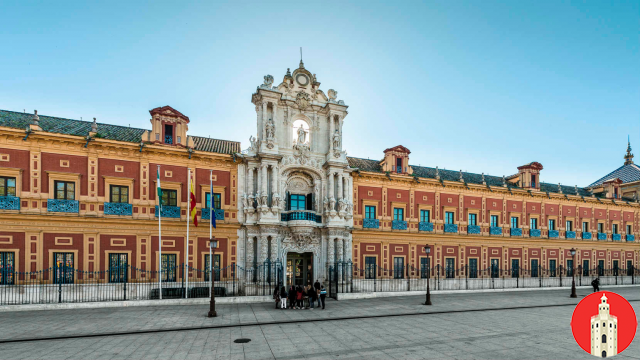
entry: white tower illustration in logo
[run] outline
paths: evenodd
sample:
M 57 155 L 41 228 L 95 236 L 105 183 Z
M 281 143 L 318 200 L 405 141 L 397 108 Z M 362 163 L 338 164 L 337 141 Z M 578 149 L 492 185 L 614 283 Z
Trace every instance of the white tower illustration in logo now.
M 617 317 L 610 314 L 610 306 L 607 302 L 607 298 L 604 293 L 598 306 L 599 311 L 597 315 L 591 317 L 591 354 L 603 358 L 612 356 L 617 354 Z

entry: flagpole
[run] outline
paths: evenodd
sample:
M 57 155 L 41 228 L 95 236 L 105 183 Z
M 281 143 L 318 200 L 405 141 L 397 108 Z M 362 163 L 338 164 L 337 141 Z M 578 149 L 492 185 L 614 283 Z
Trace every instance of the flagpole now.
M 214 203 L 212 187 L 212 170 L 210 170 L 210 209 L 210 219 L 209 223 L 210 233 L 209 240 L 211 243 L 212 239 L 212 222 L 213 216 L 215 216 L 213 212 L 213 205 Z M 209 246 L 210 264 L 210 276 L 214 276 L 212 269 L 213 269 L 213 257 L 212 252 L 211 245 Z M 211 297 L 211 293 L 215 290 L 212 287 L 210 290 L 210 295 Z
M 185 278 L 185 298 L 188 298 L 188 265 L 189 243 L 189 230 L 191 214 L 190 200 L 191 196 L 191 170 L 192 169 L 188 168 L 188 175 L 187 200 L 188 198 L 187 209 L 188 214 L 187 217 L 187 225 L 186 244 L 184 276 Z
M 162 245 L 161 236 L 161 218 L 162 200 L 160 196 L 160 192 L 158 190 L 158 197 L 159 209 L 158 213 L 159 225 L 159 251 L 158 255 L 159 277 L 159 299 L 162 300 L 162 275 L 161 271 L 162 267 L 161 260 L 161 249 Z M 158 176 L 157 183 L 158 189 L 160 189 L 160 165 L 157 165 L 157 178 Z

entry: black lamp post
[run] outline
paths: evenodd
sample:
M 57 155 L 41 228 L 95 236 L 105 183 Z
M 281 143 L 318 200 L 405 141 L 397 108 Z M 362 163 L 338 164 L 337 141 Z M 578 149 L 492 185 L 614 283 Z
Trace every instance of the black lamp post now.
M 430 249 L 429 245 L 426 245 L 424 249 L 425 253 L 426 253 L 428 258 L 427 279 L 427 283 L 426 300 L 424 304 L 425 305 L 432 305 L 430 298 L 430 288 L 429 284 L 430 276 L 430 264 L 431 266 L 430 257 Z
M 572 285 L 570 298 L 577 298 L 575 283 L 575 257 L 576 251 L 573 247 L 570 251 L 570 252 L 572 256 Z
M 215 270 L 214 261 L 214 252 L 218 245 L 218 241 L 214 237 L 210 239 L 210 254 L 211 252 L 210 261 L 210 266 L 211 270 L 210 274 L 211 278 L 211 292 L 210 309 L 208 313 L 208 317 L 216 317 L 217 315 L 215 308 L 215 298 L 214 294 L 215 290 L 214 285 L 214 278 L 215 278 L 214 274 Z

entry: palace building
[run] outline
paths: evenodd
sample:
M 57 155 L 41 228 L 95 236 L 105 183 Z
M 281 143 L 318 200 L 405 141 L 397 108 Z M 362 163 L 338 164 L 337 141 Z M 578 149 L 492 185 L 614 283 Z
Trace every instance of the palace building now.
M 256 132 L 243 152 L 238 142 L 188 135 L 189 118 L 169 106 L 151 109 L 151 130 L 0 110 L 0 267 L 10 266 L 20 271 L 37 271 L 62 262 L 87 271 L 107 270 L 120 261 L 144 270 L 158 270 L 158 204 L 162 201 L 162 267 L 182 264 L 188 248 L 189 267 L 207 269 L 209 244 L 208 211 L 213 205 L 218 226 L 213 235 L 221 241 L 214 260 L 215 267 L 237 266 L 246 270 L 266 263 L 283 265 L 287 283 L 306 284 L 318 279 L 325 282 L 333 264 L 348 263 L 357 269 L 402 269 L 403 276 L 419 276 L 418 269 L 439 266 L 447 270 L 443 277 L 475 277 L 483 269 L 530 269 L 526 276 L 535 276 L 534 269 L 584 268 L 588 277 L 590 269 L 633 269 L 640 266 L 640 168 L 634 164 L 629 143 L 623 166 L 586 187 L 566 186 L 544 182 L 544 166 L 537 161 L 514 167 L 512 176 L 495 176 L 411 165 L 409 149 L 401 145 L 388 148 L 373 160 L 346 156 L 342 133 L 348 108 L 333 89 L 321 91 L 319 79 L 300 62 L 298 69 L 286 71 L 281 83 L 274 87 L 274 78 L 267 74 L 250 99 L 256 110 Z M 188 171 L 193 171 L 199 225 L 186 238 Z M 162 199 L 156 199 L 156 174 L 158 167 L 163 193 Z M 425 244 L 431 248 L 430 258 L 424 253 Z M 575 265 L 569 251 L 576 248 Z

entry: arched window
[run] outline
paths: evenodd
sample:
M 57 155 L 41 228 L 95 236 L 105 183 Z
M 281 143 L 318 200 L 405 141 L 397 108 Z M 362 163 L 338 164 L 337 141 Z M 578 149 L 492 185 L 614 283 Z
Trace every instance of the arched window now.
M 602 337 L 602 343 L 606 343 L 607 341 L 607 339 L 606 334 L 603 334 Z
M 612 323 L 610 323 L 610 329 L 612 327 Z
M 602 351 L 602 358 L 606 358 L 606 351 Z
M 598 328 L 598 324 L 596 322 L 596 328 Z

